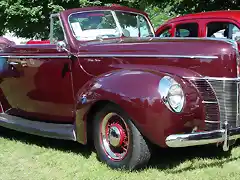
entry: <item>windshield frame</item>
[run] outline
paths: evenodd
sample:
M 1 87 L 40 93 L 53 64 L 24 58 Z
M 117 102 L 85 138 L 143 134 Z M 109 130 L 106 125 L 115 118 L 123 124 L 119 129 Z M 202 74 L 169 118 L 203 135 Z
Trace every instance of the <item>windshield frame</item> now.
M 68 17 L 68 24 L 71 30 L 71 33 L 74 38 L 78 41 L 82 42 L 93 41 L 91 40 L 79 40 L 75 35 L 70 22 L 70 17 L 75 14 L 85 13 L 90 12 L 102 11 L 107 12 L 105 11 L 110 11 L 113 17 L 116 24 L 116 27 L 120 35 L 123 35 L 123 30 L 120 23 L 119 22 L 118 18 L 115 12 L 118 11 L 118 12 L 129 13 L 140 16 L 142 16 L 145 20 L 150 28 L 151 32 L 151 38 L 155 37 L 155 32 L 153 27 L 148 17 L 145 15 L 141 13 L 131 11 L 121 10 L 104 9 L 100 10 L 91 10 L 75 12 L 69 14 Z M 119 37 L 114 37 L 116 38 L 120 38 L 121 36 Z M 108 38 L 103 38 L 106 39 L 110 39 Z M 136 37 L 136 38 L 140 38 L 139 37 Z M 144 37 L 140 37 L 141 38 L 143 38 Z M 131 38 L 133 38 L 132 36 Z M 98 40 L 97 38 L 96 40 Z

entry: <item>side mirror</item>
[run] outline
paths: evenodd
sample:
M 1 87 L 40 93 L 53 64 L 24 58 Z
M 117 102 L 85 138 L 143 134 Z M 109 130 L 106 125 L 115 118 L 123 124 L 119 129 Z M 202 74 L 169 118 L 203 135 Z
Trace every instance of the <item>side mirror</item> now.
M 66 47 L 67 47 L 65 42 L 63 41 L 59 41 L 58 43 L 57 41 L 56 47 L 58 52 L 63 52 L 64 51 L 69 52 Z
M 67 48 L 67 46 L 65 42 L 64 41 L 60 41 L 56 43 L 56 48 L 58 52 L 67 52 L 69 56 L 70 56 L 73 61 L 74 59 L 73 58 L 75 55 L 70 52 Z

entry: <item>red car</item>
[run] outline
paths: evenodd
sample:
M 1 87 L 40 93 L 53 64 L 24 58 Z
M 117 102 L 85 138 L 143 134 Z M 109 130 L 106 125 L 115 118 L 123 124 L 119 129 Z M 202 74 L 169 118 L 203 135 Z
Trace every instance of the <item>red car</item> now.
M 27 44 L 49 44 L 50 42 L 50 40 L 30 40 L 25 43 Z
M 0 55 L 0 88 L 1 92 L 0 101 L 0 126 L 32 134 L 48 137 L 76 141 L 83 144 L 93 141 L 100 160 L 113 168 L 136 169 L 147 164 L 151 156 L 151 144 L 155 144 L 163 148 L 172 147 L 170 148 L 212 144 L 222 144 L 223 150 L 227 151 L 232 143 L 240 137 L 239 96 L 239 54 L 236 42 L 221 39 L 217 40 L 205 38 L 156 38 L 153 28 L 146 13 L 130 8 L 119 6 L 76 8 L 51 15 L 50 43 L 40 44 L 32 43 L 23 45 L 5 44 Z
M 225 38 L 234 40 L 238 40 L 240 37 L 240 10 L 232 10 L 230 11 L 219 11 L 205 12 L 193 14 L 189 14 L 170 19 L 165 23 L 158 28 L 156 32 L 156 37 L 204 37 L 221 38 Z

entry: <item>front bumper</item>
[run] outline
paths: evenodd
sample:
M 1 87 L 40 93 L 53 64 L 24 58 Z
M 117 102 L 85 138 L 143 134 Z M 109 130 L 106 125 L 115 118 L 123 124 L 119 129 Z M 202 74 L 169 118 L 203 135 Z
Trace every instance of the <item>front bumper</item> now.
M 225 122 L 225 128 L 223 129 L 205 132 L 192 133 L 188 134 L 177 134 L 171 135 L 166 138 L 166 142 L 167 146 L 172 147 L 186 147 L 191 146 L 204 145 L 218 143 L 222 143 L 223 141 L 223 149 L 224 151 L 228 151 L 229 147 L 229 140 L 235 140 L 239 138 L 240 138 L 240 127 L 228 129 L 228 124 L 229 123 Z

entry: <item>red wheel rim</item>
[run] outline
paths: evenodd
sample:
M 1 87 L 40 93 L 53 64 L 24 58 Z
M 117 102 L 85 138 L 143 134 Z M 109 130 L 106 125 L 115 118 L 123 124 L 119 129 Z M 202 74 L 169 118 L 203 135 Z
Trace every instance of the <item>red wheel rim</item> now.
M 128 152 L 129 146 L 129 130 L 127 125 L 122 117 L 115 113 L 108 113 L 103 119 L 101 123 L 100 130 L 100 137 L 101 143 L 105 153 L 110 159 L 115 161 L 119 161 L 123 160 L 126 156 Z

